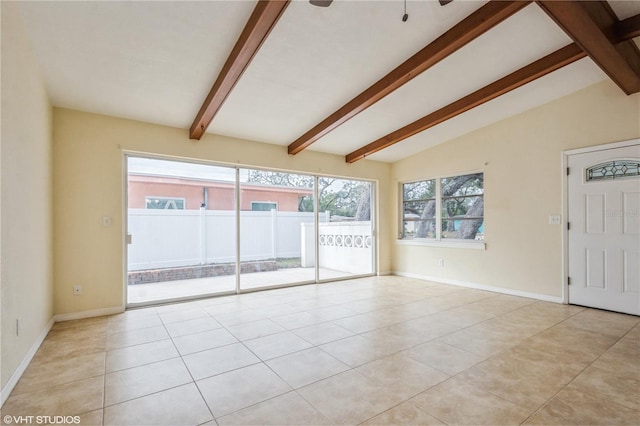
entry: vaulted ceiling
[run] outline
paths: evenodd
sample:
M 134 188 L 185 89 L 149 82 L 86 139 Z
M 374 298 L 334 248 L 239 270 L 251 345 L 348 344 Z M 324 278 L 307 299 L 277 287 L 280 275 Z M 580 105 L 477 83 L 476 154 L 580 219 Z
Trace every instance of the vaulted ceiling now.
M 403 1 L 335 1 L 327 8 L 314 7 L 305 1 L 255 3 L 251 1 L 169 2 L 21 2 L 20 8 L 27 33 L 31 39 L 51 101 L 56 106 L 179 127 L 197 138 L 198 130 L 283 146 L 283 155 L 307 149 L 344 155 L 348 162 L 366 158 L 391 162 L 566 95 L 608 78 L 613 80 L 624 93 L 633 93 L 640 78 L 638 20 L 640 1 L 589 2 L 565 5 L 558 1 L 519 2 L 505 12 L 490 9 L 506 9 L 504 4 L 456 0 L 445 6 L 430 0 L 407 1 L 408 21 L 402 22 Z

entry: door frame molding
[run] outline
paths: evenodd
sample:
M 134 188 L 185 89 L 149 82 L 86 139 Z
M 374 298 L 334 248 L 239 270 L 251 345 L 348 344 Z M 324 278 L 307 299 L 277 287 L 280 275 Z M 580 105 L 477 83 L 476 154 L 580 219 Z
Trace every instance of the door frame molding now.
M 626 140 L 574 149 L 566 150 L 561 153 L 562 170 L 561 168 L 562 182 L 562 251 L 563 255 L 562 262 L 562 304 L 569 304 L 569 287 L 568 282 L 569 272 L 568 268 L 569 264 L 569 249 L 568 230 L 566 224 L 568 220 L 568 210 L 569 206 L 568 195 L 568 175 L 566 171 L 568 166 L 569 156 L 586 153 L 627 147 L 633 145 L 640 144 L 640 138 Z

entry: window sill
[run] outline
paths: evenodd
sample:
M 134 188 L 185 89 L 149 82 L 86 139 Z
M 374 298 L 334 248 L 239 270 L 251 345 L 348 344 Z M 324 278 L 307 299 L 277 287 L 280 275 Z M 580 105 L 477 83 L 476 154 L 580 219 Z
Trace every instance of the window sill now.
M 470 249 L 481 250 L 486 250 L 486 245 L 483 241 L 443 240 L 410 239 L 409 239 L 397 239 L 396 243 L 400 245 L 421 246 L 431 247 L 450 248 Z

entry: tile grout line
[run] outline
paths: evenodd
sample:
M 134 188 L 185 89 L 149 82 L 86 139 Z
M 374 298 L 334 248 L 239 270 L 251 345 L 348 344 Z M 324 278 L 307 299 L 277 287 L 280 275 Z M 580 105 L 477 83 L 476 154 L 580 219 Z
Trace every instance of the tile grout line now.
M 106 397 L 107 367 L 107 358 L 108 352 L 107 347 L 108 331 L 109 321 L 107 318 L 107 325 L 105 329 L 104 344 L 105 344 L 104 349 L 104 372 L 102 377 L 103 379 L 103 385 L 102 400 L 101 409 L 102 413 L 101 426 L 105 426 L 105 409 Z
M 539 412 L 546 406 L 559 394 L 563 391 L 567 389 L 574 381 L 598 359 L 619 341 L 623 338 L 619 338 L 616 342 L 611 345 L 608 349 L 598 356 L 585 367 L 576 374 L 574 378 L 569 381 L 531 413 L 521 424 L 525 423 Z M 541 331 L 533 335 L 526 339 L 527 340 L 536 336 L 556 326 L 585 311 L 585 309 L 582 309 L 558 322 L 544 330 Z M 464 382 L 472 386 L 474 385 L 465 381 Z M 493 392 L 487 391 L 497 396 Z
M 457 380 L 461 380 L 468 385 L 473 387 L 481 391 L 489 393 L 495 397 L 496 397 L 512 404 L 520 408 L 525 409 L 519 406 L 518 404 L 492 392 L 492 391 L 477 387 L 477 386 L 459 377 L 463 372 L 468 370 L 480 364 L 485 362 L 490 359 L 494 358 L 506 352 L 509 349 L 504 349 L 491 355 L 485 359 L 476 363 L 462 371 L 431 387 L 436 386 L 441 383 L 443 383 L 453 378 L 457 378 Z M 521 307 L 510 311 L 509 311 L 488 319 L 475 324 L 472 324 L 466 327 L 460 329 L 431 339 L 423 343 L 412 346 L 406 349 L 407 350 L 411 349 L 422 344 L 435 340 L 447 335 L 452 334 L 465 329 L 490 321 L 499 317 L 516 311 L 529 305 L 525 305 Z M 579 311 L 566 318 L 524 339 L 517 344 L 512 347 L 519 346 L 523 342 L 539 334 L 560 324 L 570 318 L 578 314 L 583 311 Z M 551 398 L 548 400 L 530 414 L 523 422 L 524 423 L 550 401 Z M 459 348 L 454 345 L 449 345 L 454 347 L 480 356 L 485 356 L 482 354 L 478 354 L 467 350 L 463 348 Z M 554 396 L 561 391 L 567 387 L 575 378 L 572 381 L 566 384 L 561 390 L 557 392 Z M 405 350 L 401 350 L 390 355 L 394 355 Z M 431 367 L 439 371 L 442 371 L 435 367 Z M 434 417 L 432 413 L 426 412 Z M 444 372 L 442 373 L 449 374 Z M 419 362 L 419 360 L 415 360 Z M 428 366 L 428 364 L 424 364 Z
M 179 356 L 183 366 L 191 378 L 192 382 L 206 406 L 212 419 L 217 423 L 216 419 L 213 413 L 211 408 L 206 400 L 191 371 L 188 367 L 183 357 L 175 343 L 173 336 L 170 336 L 170 339 L 175 349 Z M 168 334 L 168 329 L 167 332 Z

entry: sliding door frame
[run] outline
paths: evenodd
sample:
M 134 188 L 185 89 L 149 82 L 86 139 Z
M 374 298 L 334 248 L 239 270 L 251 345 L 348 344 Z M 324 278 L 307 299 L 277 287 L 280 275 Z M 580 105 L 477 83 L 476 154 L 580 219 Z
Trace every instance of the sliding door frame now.
M 175 303 L 215 297 L 221 297 L 255 292 L 260 291 L 347 280 L 374 276 L 378 274 L 377 255 L 379 248 L 377 226 L 378 215 L 377 188 L 378 183 L 374 180 L 333 175 L 322 175 L 301 171 L 296 171 L 210 161 L 194 158 L 177 157 L 173 156 L 143 152 L 123 150 L 122 154 L 123 186 L 122 194 L 123 210 L 123 239 L 123 305 L 127 309 L 131 309 Z M 235 249 L 236 257 L 235 286 L 234 290 L 188 296 L 137 303 L 128 303 L 128 254 L 130 242 L 128 204 L 129 158 L 135 158 L 152 159 L 227 168 L 235 170 L 234 200 L 235 210 Z M 315 279 L 298 282 L 272 285 L 245 289 L 241 289 L 240 222 L 241 207 L 240 190 L 240 169 L 248 169 L 308 175 L 313 177 L 314 181 L 313 197 L 314 201 Z M 367 182 L 371 184 L 371 209 L 370 217 L 372 237 L 371 253 L 372 271 L 367 273 L 334 278 L 320 279 L 319 272 L 319 197 L 318 182 L 320 177 L 329 177 L 348 180 Z

